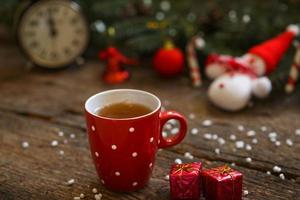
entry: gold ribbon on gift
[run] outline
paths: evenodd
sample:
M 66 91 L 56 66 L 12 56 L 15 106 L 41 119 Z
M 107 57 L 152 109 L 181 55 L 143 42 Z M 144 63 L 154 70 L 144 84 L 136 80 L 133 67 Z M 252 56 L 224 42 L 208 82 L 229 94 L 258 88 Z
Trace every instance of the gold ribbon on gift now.
M 175 174 L 180 172 L 181 175 L 183 172 L 191 172 L 195 170 L 199 171 L 199 168 L 192 165 L 193 164 L 187 163 L 189 164 L 180 164 L 175 167 L 175 171 L 174 172 Z
M 229 175 L 232 181 L 232 192 L 231 199 L 233 200 L 234 198 L 235 189 L 234 182 L 235 178 L 234 177 L 231 173 L 231 172 L 235 171 L 227 165 L 225 165 L 221 167 L 216 169 L 216 171 L 222 175 Z

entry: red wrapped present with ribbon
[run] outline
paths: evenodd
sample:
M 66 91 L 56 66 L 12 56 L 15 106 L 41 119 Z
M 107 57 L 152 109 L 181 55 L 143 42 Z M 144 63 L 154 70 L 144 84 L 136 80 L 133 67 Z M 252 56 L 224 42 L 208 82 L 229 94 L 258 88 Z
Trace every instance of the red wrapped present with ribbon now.
M 174 164 L 171 169 L 169 177 L 170 185 L 170 189 L 171 199 L 174 200 L 196 200 L 200 199 L 201 191 L 201 185 L 200 181 L 201 181 L 200 175 L 202 168 L 202 163 L 200 162 L 193 162 L 195 163 L 178 164 Z
M 204 170 L 203 170 L 201 174 L 203 183 L 203 193 L 206 200 L 242 200 L 242 189 L 243 177 L 242 173 L 239 172 L 233 169 L 226 165 L 220 167 Z

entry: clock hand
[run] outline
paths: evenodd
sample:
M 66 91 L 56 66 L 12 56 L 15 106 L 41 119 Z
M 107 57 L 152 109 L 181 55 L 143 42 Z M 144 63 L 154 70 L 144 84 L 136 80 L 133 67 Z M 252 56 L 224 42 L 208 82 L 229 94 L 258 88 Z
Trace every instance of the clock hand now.
M 57 32 L 55 26 L 55 22 L 53 18 L 51 10 L 48 11 L 49 15 L 48 20 L 47 20 L 50 30 L 50 35 L 53 39 L 57 34 Z

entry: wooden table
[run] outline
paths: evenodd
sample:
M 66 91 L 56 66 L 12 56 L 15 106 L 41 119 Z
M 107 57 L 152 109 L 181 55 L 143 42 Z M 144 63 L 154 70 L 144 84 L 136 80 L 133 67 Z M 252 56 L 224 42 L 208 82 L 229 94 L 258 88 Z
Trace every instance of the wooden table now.
M 186 162 L 192 161 L 183 156 L 185 152 L 190 152 L 194 157 L 193 161 L 202 161 L 206 168 L 227 164 L 236 163 L 234 168 L 244 173 L 244 189 L 250 192 L 244 199 L 263 200 L 287 199 L 292 200 L 300 199 L 300 136 L 295 135 L 295 130 L 300 127 L 300 91 L 290 96 L 280 93 L 273 94 L 270 98 L 264 101 L 255 101 L 253 107 L 237 113 L 228 113 L 219 110 L 209 103 L 206 94 L 207 84 L 199 89 L 192 88 L 187 77 L 168 79 L 159 78 L 148 66 L 132 68 L 132 79 L 122 85 L 112 86 L 103 84 L 100 80 L 100 73 L 104 66 L 97 61 L 89 61 L 83 66 L 52 72 L 36 69 L 18 78 L 0 83 L 0 196 L 0 200 L 25 199 L 72 199 L 81 193 L 85 194 L 86 199 L 94 199 L 91 188 L 97 188 L 103 195 L 103 199 L 160 199 L 169 199 L 169 184 L 165 177 L 175 159 L 179 158 Z M 159 151 L 153 174 L 148 186 L 144 189 L 133 193 L 116 193 L 106 190 L 100 183 L 91 160 L 85 127 L 85 120 L 83 114 L 83 106 L 86 99 L 94 93 L 113 88 L 135 88 L 149 91 L 159 96 L 166 108 L 178 110 L 187 116 L 194 113 L 195 119 L 189 119 L 189 130 L 196 127 L 199 131 L 198 135 L 193 135 L 189 132 L 182 143 L 172 148 Z M 236 149 L 235 142 L 229 139 L 231 134 L 235 134 L 237 138 L 252 146 L 252 150 Z M 207 140 L 202 136 L 206 133 L 216 134 L 226 140 L 225 144 L 221 145 L 215 140 Z M 268 134 L 273 131 L 277 132 L 281 145 L 277 147 L 269 141 Z M 285 176 L 285 180 L 279 179 L 279 173 L 274 173 L 272 168 L 276 165 L 280 166 Z M 16 53 L 6 59 L 2 56 L 2 64 L 12 60 L 19 59 L 20 55 Z M 208 127 L 202 126 L 202 120 L 211 119 L 214 125 Z M 246 133 L 250 130 L 256 130 L 256 137 L 248 137 Z M 288 146 L 285 141 L 288 137 L 293 140 L 294 146 Z M 71 187 L 65 184 L 70 179 L 75 179 L 75 183 Z M 25 149 L 20 145 L 25 141 L 29 142 L 29 147 Z M 57 140 L 59 144 L 55 147 L 50 146 L 53 140 Z M 238 131 L 238 125 L 244 125 L 245 131 Z M 258 144 L 252 144 L 252 138 L 257 138 Z M 59 130 L 64 131 L 64 136 L 57 135 Z M 261 131 L 261 126 L 266 126 L 268 131 Z M 217 147 L 221 150 L 219 155 L 214 152 Z M 246 161 L 247 157 L 253 158 L 251 163 Z M 75 138 L 70 138 L 70 134 L 75 134 Z M 60 155 L 60 150 L 64 150 L 64 155 Z M 268 176 L 267 171 L 273 172 Z

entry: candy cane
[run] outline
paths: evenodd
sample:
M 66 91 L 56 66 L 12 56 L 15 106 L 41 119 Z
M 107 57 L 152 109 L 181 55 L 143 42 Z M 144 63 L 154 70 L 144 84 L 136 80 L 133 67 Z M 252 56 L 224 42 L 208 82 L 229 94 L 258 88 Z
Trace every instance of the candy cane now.
M 194 36 L 188 43 L 186 47 L 187 60 L 189 68 L 190 68 L 190 76 L 192 80 L 192 83 L 194 87 L 198 87 L 201 86 L 202 82 L 201 75 L 199 68 L 199 65 L 196 53 L 196 49 L 199 49 L 204 47 L 204 41 L 201 37 L 197 36 Z
M 300 63 L 300 46 L 298 43 L 298 45 L 295 56 L 294 57 L 294 61 L 292 65 L 291 66 L 290 72 L 289 74 L 288 81 L 286 85 L 285 90 L 288 93 L 290 93 L 294 91 L 295 87 L 299 77 Z

